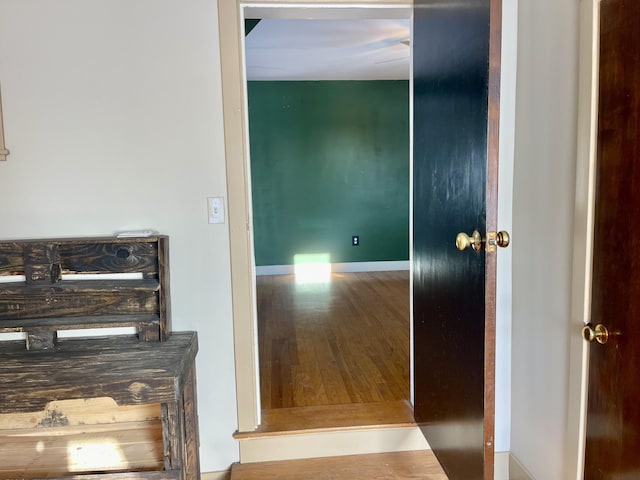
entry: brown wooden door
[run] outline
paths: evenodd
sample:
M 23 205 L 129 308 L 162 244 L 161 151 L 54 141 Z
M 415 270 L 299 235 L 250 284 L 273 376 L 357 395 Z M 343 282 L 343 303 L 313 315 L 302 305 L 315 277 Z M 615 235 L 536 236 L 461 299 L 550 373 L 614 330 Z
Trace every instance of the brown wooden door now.
M 596 184 L 591 325 L 602 324 L 608 328 L 610 335 L 606 345 L 593 341 L 590 347 L 585 479 L 640 479 L 640 2 L 636 0 L 601 0 L 600 51 Z
M 414 408 L 415 417 L 450 480 L 493 479 L 495 311 L 495 253 L 457 250 L 455 241 L 457 233 L 477 230 L 483 235 L 496 229 L 501 3 L 493 0 L 443 1 L 420 0 L 415 4 L 413 40 L 414 74 L 414 211 L 413 226 Z

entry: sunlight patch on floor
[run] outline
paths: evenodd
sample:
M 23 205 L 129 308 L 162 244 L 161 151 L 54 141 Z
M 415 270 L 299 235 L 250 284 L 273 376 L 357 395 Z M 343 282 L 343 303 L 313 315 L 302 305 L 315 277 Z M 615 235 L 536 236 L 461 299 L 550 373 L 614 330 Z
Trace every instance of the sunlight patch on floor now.
M 296 284 L 306 284 L 329 283 L 331 274 L 330 254 L 326 253 L 318 253 L 314 254 L 298 254 L 294 255 L 294 264 Z

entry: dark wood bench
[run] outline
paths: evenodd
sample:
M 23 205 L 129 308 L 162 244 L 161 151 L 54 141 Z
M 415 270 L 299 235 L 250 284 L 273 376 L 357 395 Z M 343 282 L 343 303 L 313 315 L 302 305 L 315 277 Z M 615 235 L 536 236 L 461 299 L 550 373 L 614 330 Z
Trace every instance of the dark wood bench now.
M 110 397 L 120 406 L 160 404 L 164 466 L 163 470 L 71 473 L 56 477 L 60 479 L 166 479 L 191 480 L 200 478 L 199 468 L 195 362 L 198 345 L 196 332 L 171 333 L 168 266 L 168 238 L 163 236 L 141 238 L 108 238 L 27 240 L 0 242 L 0 274 L 11 281 L 0 283 L 0 332 L 26 332 L 27 341 L 0 341 L 0 415 L 40 411 L 51 401 Z M 112 327 L 135 326 L 139 334 L 76 338 L 58 338 L 58 330 Z M 112 278 L 112 274 L 127 274 L 128 278 Z
M 85 476 L 79 475 L 59 478 L 94 478 L 199 479 L 198 430 L 194 360 L 198 349 L 197 336 L 194 332 L 174 333 L 165 343 L 142 342 L 132 336 L 119 336 L 85 339 L 61 339 L 54 350 L 35 352 L 26 352 L 21 342 L 4 342 L 0 351 L 0 414 L 40 411 L 50 401 L 104 397 L 111 397 L 120 405 L 161 404 L 164 453 L 164 472 L 136 472 L 134 477 L 125 476 L 122 472 Z

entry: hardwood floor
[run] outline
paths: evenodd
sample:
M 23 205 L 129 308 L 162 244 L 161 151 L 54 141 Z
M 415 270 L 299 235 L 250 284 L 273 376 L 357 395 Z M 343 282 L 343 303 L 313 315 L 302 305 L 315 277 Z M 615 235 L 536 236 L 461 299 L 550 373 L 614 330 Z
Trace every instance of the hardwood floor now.
M 409 273 L 405 271 L 394 272 L 332 273 L 330 282 L 323 284 L 296 284 L 294 275 L 257 276 L 257 292 L 260 364 L 261 399 L 263 410 L 288 408 L 403 401 L 409 398 Z
M 231 480 L 268 480 L 272 479 L 287 480 L 301 480 L 305 479 L 320 480 L 391 480 L 395 479 L 448 480 L 431 451 L 411 451 L 380 454 L 321 458 L 301 460 L 247 464 L 236 464 L 232 467 Z
M 237 433 L 233 436 L 237 439 L 265 436 L 271 434 L 278 435 L 290 433 L 306 432 L 310 430 L 340 430 L 365 427 L 380 427 L 389 426 L 398 427 L 414 425 L 413 410 L 407 399 L 402 401 L 317 406 L 263 409 L 262 414 L 262 423 L 258 429 L 252 432 Z

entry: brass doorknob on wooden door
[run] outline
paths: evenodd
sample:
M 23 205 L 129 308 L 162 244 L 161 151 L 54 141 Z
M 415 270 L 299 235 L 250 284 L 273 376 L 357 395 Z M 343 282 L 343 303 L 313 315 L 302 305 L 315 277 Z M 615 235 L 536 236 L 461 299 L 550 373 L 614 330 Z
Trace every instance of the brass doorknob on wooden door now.
M 473 230 L 475 231 L 470 236 L 463 232 L 459 233 L 456 237 L 456 246 L 461 252 L 471 247 L 474 251 L 479 252 L 481 248 L 482 242 L 482 238 L 480 234 L 477 230 Z
M 606 326 L 602 324 L 597 324 L 594 328 L 591 324 L 587 324 L 582 330 L 582 334 L 584 339 L 589 342 L 593 342 L 594 340 L 601 344 L 606 344 L 609 338 L 609 332 Z
M 485 240 L 477 230 L 475 230 L 470 236 L 463 232 L 459 233 L 456 237 L 456 247 L 462 251 L 471 247 L 474 251 L 479 252 L 482 246 L 482 243 L 486 241 L 487 245 L 487 252 L 495 252 L 498 246 L 504 248 L 510 245 L 510 236 L 507 231 L 492 232 L 488 232 Z

